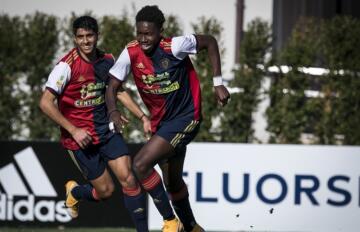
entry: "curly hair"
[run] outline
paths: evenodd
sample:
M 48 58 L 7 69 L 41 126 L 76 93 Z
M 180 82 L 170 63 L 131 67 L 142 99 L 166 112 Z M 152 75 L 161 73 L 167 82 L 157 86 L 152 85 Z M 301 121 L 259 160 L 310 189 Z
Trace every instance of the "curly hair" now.
M 76 35 L 77 29 L 81 28 L 89 30 L 93 30 L 97 35 L 98 33 L 98 24 L 96 19 L 90 16 L 83 16 L 76 18 L 73 23 L 73 34 Z
M 163 12 L 159 9 L 157 5 L 146 5 L 148 6 L 144 6 L 141 10 L 139 10 L 136 16 L 136 23 L 143 21 L 154 23 L 159 29 L 162 28 L 164 21 L 165 23 L 165 18 Z

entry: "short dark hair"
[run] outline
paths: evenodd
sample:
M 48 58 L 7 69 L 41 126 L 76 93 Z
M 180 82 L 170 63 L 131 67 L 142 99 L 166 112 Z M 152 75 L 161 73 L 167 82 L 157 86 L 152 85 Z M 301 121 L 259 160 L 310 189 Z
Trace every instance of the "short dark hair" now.
M 159 9 L 157 5 L 146 5 L 148 6 L 144 6 L 141 10 L 139 10 L 136 16 L 136 23 L 143 21 L 150 22 L 154 23 L 159 29 L 162 28 L 164 21 L 165 23 L 165 18 L 163 12 Z
M 81 28 L 89 30 L 93 30 L 97 35 L 98 33 L 98 24 L 96 19 L 90 16 L 83 16 L 76 18 L 73 23 L 73 34 L 76 35 L 77 29 Z

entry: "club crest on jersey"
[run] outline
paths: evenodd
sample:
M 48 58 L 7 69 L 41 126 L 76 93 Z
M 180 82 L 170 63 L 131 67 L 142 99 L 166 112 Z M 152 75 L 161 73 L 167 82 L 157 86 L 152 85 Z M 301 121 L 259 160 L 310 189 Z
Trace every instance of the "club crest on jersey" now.
M 134 66 L 139 69 L 144 69 L 145 67 L 143 63 L 141 62 L 139 63 L 138 63 Z
M 160 64 L 163 69 L 167 69 L 169 67 L 170 61 L 168 58 L 164 58 L 160 60 Z

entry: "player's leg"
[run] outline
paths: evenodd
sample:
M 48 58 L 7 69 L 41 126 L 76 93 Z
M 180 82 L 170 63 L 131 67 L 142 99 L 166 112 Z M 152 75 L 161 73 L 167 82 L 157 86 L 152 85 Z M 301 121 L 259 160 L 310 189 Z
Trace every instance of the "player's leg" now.
M 108 160 L 108 164 L 111 169 L 122 186 L 124 202 L 132 218 L 136 228 L 137 232 L 147 232 L 148 230 L 147 212 L 146 195 L 142 190 L 135 177 L 131 169 L 131 159 L 128 154 L 128 150 L 126 145 L 120 134 L 116 134 L 102 147 L 101 151 L 103 156 L 105 160 Z
M 186 150 L 186 145 L 192 141 L 198 132 L 200 126 L 200 122 L 192 119 L 192 117 L 184 117 L 168 124 L 169 129 L 167 130 L 173 133 L 168 135 L 163 131 L 159 131 L 166 139 L 166 135 L 169 138 L 174 137 L 170 141 L 171 145 L 175 148 L 174 151 L 175 155 L 172 156 L 164 162 L 160 162 L 164 178 L 164 180 L 175 210 L 178 216 L 184 225 L 186 231 L 204 231 L 196 222 L 190 205 L 187 187 L 182 178 L 183 168 Z
M 161 159 L 168 156 L 174 148 L 163 138 L 155 134 L 140 150 L 135 156 L 133 163 L 133 168 L 144 189 L 147 191 L 152 198 L 155 205 L 162 216 L 164 220 L 164 224 L 163 231 L 177 231 L 182 230 L 182 226 L 176 218 L 172 208 L 170 204 L 169 199 L 163 185 L 161 177 L 157 171 L 153 168 L 156 163 Z
M 186 151 L 186 147 L 181 146 L 175 149 L 175 155 L 165 160 L 165 162 L 161 162 L 160 165 L 163 175 L 163 179 L 167 190 L 170 196 L 171 201 L 175 211 L 177 215 L 183 224 L 185 231 L 191 232 L 200 231 L 204 231 L 197 223 L 193 214 L 190 204 L 189 199 L 189 195 L 188 191 L 187 186 L 184 181 L 182 176 L 183 172 L 183 167 L 185 156 Z
M 131 161 L 130 156 L 126 155 L 118 158 L 114 160 L 110 160 L 108 163 L 113 172 L 122 186 L 124 201 L 126 207 L 131 215 L 137 231 L 148 231 L 147 212 L 146 198 L 146 194 L 142 190 L 140 186 L 131 171 Z
M 75 151 L 69 151 L 70 156 L 76 165 L 82 173 L 85 179 L 89 181 L 90 183 L 79 185 L 73 180 L 68 181 L 65 186 L 66 190 L 66 198 L 65 205 L 68 209 L 70 216 L 74 217 L 78 217 L 78 208 L 80 200 L 94 201 L 98 201 L 101 199 L 105 199 L 111 196 L 114 188 L 110 175 L 105 168 L 105 163 L 101 158 L 98 152 L 98 146 L 92 146 L 84 150 L 80 149 Z

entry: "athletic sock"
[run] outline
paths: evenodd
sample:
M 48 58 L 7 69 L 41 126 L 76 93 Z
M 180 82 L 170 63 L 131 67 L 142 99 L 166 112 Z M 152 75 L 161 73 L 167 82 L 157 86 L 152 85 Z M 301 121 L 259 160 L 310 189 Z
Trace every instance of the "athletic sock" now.
M 189 200 L 189 196 L 187 188 L 188 187 L 184 184 L 183 188 L 179 191 L 175 193 L 169 193 L 175 211 L 180 220 L 183 224 L 185 231 L 191 231 L 194 227 L 196 225 L 196 221 L 193 214 L 190 204 Z
M 78 200 L 82 200 L 84 199 L 90 201 L 99 201 L 99 198 L 94 187 L 90 184 L 85 184 L 83 185 L 79 185 L 75 187 L 71 190 L 71 192 L 74 198 Z
M 135 225 L 136 229 L 137 232 L 148 232 L 148 225 L 147 218 L 146 195 L 145 193 L 141 191 L 141 189 L 139 185 L 135 186 L 137 187 L 131 188 L 123 188 L 124 198 L 125 205 L 131 215 L 133 221 Z
M 147 177 L 141 181 L 142 185 L 152 198 L 155 205 L 162 216 L 164 220 L 170 220 L 175 218 L 175 216 L 169 201 L 169 199 L 165 190 L 163 186 L 162 181 L 160 176 L 154 168 L 152 172 L 148 177 Z

